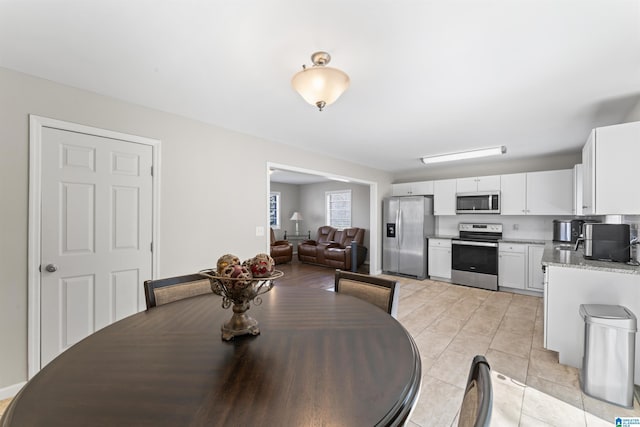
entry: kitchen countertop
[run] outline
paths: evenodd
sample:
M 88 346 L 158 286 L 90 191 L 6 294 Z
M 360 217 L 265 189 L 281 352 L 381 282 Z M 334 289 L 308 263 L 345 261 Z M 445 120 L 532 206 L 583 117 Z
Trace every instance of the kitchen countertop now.
M 542 265 L 547 266 L 554 266 L 595 270 L 631 274 L 636 274 L 640 275 L 640 266 L 616 262 L 588 260 L 583 257 L 584 252 L 581 246 L 576 252 L 573 245 L 561 244 L 548 242 L 545 247 L 542 259 Z
M 431 235 L 427 236 L 427 239 L 449 239 L 456 238 L 459 236 L 455 235 L 448 235 L 434 234 L 436 235 Z
M 532 244 L 543 245 L 547 243 L 547 242 L 543 240 L 529 239 L 504 238 L 497 241 L 500 243 L 507 243 L 528 244 Z
M 498 242 L 505 243 L 509 243 L 532 244 L 536 244 L 543 245 L 548 242 L 543 240 L 531 239 L 522 239 L 508 238 L 499 239 Z M 427 236 L 428 239 L 458 239 L 460 235 L 449 235 L 438 234 L 434 235 Z

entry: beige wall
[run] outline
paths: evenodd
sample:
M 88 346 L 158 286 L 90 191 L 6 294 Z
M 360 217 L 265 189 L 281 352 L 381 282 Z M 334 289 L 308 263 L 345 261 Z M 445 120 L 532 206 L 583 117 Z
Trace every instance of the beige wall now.
M 295 222 L 290 220 L 290 218 L 294 212 L 300 210 L 300 196 L 301 186 L 296 184 L 273 183 L 272 181 L 270 188 L 271 191 L 281 193 L 281 225 L 280 229 L 274 229 L 277 239 L 284 239 L 284 235 L 285 229 L 290 235 L 295 229 Z
M 325 197 L 325 191 L 351 190 L 352 204 L 352 227 L 365 228 L 364 246 L 370 247 L 369 241 L 370 237 L 370 189 L 368 185 L 337 182 L 327 182 L 312 184 L 302 185 L 300 196 L 302 213 L 305 215 L 305 222 L 301 224 L 301 232 L 306 232 L 311 231 L 311 238 L 315 240 L 318 228 L 326 224 Z
M 267 162 L 274 162 L 378 183 L 379 199 L 390 194 L 391 175 L 374 169 L 297 149 L 173 115 L 116 100 L 0 68 L 0 183 L 2 234 L 0 243 L 0 390 L 27 379 L 27 299 L 28 115 L 32 114 L 161 140 L 161 178 L 160 241 L 157 246 L 160 251 L 159 275 L 166 276 L 192 272 L 213 265 L 220 254 L 230 252 L 245 258 L 266 250 L 268 235 L 256 237 L 256 226 L 267 226 Z

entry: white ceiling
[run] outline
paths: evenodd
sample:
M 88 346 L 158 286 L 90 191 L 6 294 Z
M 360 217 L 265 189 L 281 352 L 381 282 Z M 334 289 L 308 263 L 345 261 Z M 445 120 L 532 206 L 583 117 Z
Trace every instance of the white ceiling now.
M 640 99 L 640 0 L 272 0 L 101 0 L 0 0 L 0 66 L 257 136 L 390 171 L 419 168 L 419 156 L 506 144 L 505 160 L 578 150 L 592 127 L 621 122 Z M 333 57 L 331 65 L 349 73 L 352 87 L 334 104 L 319 113 L 291 89 L 290 79 L 317 50 L 327 50 Z

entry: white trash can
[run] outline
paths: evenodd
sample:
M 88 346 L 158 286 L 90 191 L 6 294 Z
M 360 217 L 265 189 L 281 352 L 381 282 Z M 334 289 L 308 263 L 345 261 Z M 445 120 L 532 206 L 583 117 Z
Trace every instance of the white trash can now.
M 580 306 L 579 312 L 585 323 L 583 363 L 581 373 L 581 382 L 582 390 L 588 395 L 624 407 L 633 407 L 634 384 L 635 338 L 637 327 L 637 321 L 635 315 L 627 308 L 617 305 L 586 304 Z

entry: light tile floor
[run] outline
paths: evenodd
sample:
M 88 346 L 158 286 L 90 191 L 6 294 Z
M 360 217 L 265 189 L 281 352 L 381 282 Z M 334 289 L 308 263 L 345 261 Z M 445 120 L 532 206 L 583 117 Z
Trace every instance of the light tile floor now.
M 429 280 L 420 281 L 392 276 L 400 283 L 398 319 L 415 339 L 421 353 L 423 376 L 422 392 L 409 423 L 410 427 L 448 426 L 455 425 L 471 361 L 476 354 L 485 355 L 492 369 L 494 396 L 492 426 L 613 426 L 615 417 L 640 417 L 640 406 L 636 400 L 632 410 L 608 404 L 585 395 L 580 389 L 578 370 L 558 363 L 558 354 L 543 348 L 543 299 L 539 297 L 488 291 Z
M 3 400 L 0 400 L 0 416 L 2 415 L 11 401 L 11 399 L 7 399 Z

